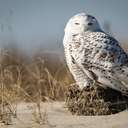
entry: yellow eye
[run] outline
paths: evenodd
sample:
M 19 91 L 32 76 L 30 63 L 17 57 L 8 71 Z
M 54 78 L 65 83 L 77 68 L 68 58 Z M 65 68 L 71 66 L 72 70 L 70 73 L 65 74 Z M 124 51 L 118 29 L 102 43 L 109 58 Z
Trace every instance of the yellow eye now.
M 75 23 L 76 25 L 80 25 L 80 23 Z
M 91 23 L 88 23 L 89 26 L 93 25 L 93 23 L 89 22 Z
M 92 16 L 92 19 L 94 19 L 96 18 Z

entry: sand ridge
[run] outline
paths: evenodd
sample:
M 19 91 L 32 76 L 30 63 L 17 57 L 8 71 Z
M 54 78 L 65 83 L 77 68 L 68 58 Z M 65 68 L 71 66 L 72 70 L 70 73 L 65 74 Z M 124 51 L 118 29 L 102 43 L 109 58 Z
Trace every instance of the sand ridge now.
M 35 118 L 34 112 L 37 110 L 33 108 L 35 104 L 31 103 L 26 103 L 22 102 L 18 104 L 17 109 L 17 115 L 18 119 L 14 118 L 12 121 L 12 124 L 7 126 L 7 125 L 0 124 L 0 128 L 128 128 L 128 120 L 127 122 L 128 116 L 128 112 L 127 110 L 114 115 L 102 116 L 79 116 L 73 115 L 69 112 L 68 112 L 64 102 L 51 102 L 41 103 L 41 109 L 42 117 L 44 118 L 42 123 L 38 123 Z

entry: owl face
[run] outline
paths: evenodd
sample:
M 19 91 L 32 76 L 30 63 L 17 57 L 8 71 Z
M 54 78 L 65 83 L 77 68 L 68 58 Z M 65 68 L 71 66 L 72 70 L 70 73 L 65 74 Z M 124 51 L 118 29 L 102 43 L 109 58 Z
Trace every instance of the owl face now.
M 66 33 L 76 34 L 88 31 L 95 31 L 100 29 L 99 23 L 98 22 L 95 17 L 92 16 L 84 13 L 79 13 L 81 14 L 78 14 L 72 17 L 67 24 L 65 30 Z

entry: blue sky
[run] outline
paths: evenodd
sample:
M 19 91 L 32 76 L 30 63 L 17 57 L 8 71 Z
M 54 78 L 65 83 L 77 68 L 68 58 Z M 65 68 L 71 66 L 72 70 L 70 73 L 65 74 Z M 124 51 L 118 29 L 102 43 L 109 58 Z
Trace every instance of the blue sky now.
M 0 0 L 0 40 L 4 40 L 5 42 L 9 39 L 15 40 L 19 44 L 24 47 L 35 47 L 38 45 L 48 43 L 48 41 L 52 44 L 53 40 L 60 43 L 61 46 L 62 42 L 62 40 L 64 32 L 63 32 L 65 24 L 71 16 L 80 12 L 85 12 L 94 15 L 99 21 L 102 27 L 105 21 L 109 21 L 111 25 L 112 31 L 113 32 L 115 37 L 119 40 L 124 40 L 128 39 L 128 30 L 127 32 L 128 24 L 128 0 Z

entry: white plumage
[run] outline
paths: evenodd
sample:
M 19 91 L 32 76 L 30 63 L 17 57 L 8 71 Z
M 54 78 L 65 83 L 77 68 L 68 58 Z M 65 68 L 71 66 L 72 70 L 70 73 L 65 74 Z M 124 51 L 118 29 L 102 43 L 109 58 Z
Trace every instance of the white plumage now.
M 80 88 L 84 88 L 86 86 L 92 86 L 96 83 L 104 87 L 109 87 L 122 92 L 126 94 L 128 93 L 128 56 L 126 52 L 122 49 L 117 40 L 112 37 L 101 30 L 100 26 L 98 22 L 94 16 L 88 15 L 84 13 L 80 13 L 72 17 L 68 22 L 65 28 L 65 34 L 63 42 L 67 64 L 69 68 L 69 69 Z

